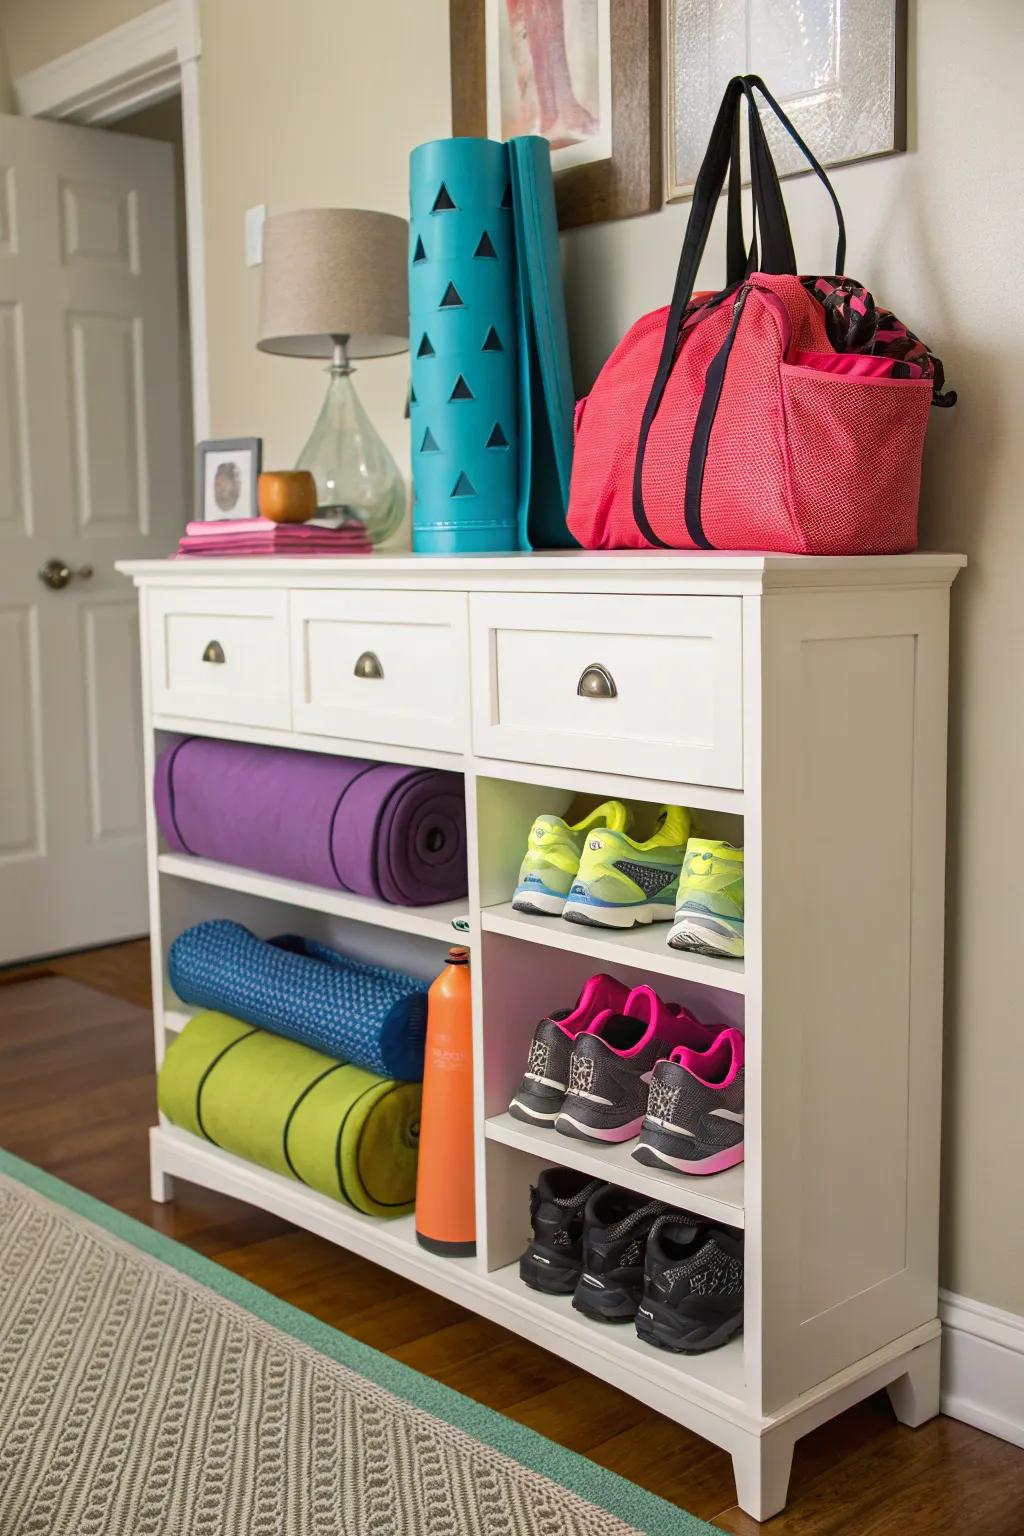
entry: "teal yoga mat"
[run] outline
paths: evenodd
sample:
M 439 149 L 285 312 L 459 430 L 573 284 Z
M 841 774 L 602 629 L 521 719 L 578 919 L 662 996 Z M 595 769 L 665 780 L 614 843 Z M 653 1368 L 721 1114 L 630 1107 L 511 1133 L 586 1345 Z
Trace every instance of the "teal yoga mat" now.
M 565 523 L 571 463 L 573 396 L 549 149 L 545 139 L 525 136 L 505 143 L 473 138 L 437 140 L 413 150 L 410 165 L 410 243 L 409 266 L 414 549 L 429 553 L 489 552 L 574 545 Z

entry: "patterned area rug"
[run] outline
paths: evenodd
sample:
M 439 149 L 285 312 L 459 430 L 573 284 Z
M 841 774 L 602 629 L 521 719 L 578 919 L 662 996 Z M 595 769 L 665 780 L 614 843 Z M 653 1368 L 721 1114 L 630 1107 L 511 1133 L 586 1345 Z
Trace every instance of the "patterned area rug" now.
M 600 1467 L 321 1323 L 187 1249 L 4 1152 L 0 1154 L 0 1532 L 8 1536 L 504 1536 L 711 1536 L 712 1527 Z

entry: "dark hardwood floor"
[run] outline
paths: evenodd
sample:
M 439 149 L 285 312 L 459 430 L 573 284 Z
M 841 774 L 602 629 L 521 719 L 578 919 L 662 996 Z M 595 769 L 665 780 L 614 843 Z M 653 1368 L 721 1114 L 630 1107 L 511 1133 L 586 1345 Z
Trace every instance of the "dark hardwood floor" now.
M 182 1184 L 172 1205 L 154 1205 L 149 1201 L 146 1132 L 155 1115 L 151 1036 L 146 1029 L 84 1024 L 67 1009 L 30 1015 L 6 1006 L 0 985 L 0 1143 L 15 1153 L 168 1234 L 330 1324 L 572 1448 L 738 1536 L 763 1529 L 735 1508 L 730 1461 L 723 1453 L 625 1396 L 489 1322 L 300 1230 L 224 1197 Z M 766 1527 L 779 1536 L 1018 1536 L 1024 1533 L 1024 1452 L 958 1422 L 941 1417 L 916 1431 L 898 1426 L 883 1395 L 869 1400 L 797 1444 L 788 1509 Z M 148 945 L 138 942 L 0 973 L 0 982 L 47 974 L 64 975 L 128 1002 L 149 1005 Z

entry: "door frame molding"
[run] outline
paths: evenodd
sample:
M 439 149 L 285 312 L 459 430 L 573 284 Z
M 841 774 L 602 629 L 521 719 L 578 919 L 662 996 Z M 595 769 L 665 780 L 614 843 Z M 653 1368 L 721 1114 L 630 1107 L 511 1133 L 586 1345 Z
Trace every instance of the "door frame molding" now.
M 16 78 L 12 83 L 18 114 L 102 127 L 180 92 L 182 117 L 194 440 L 199 441 L 210 436 L 207 316 L 198 69 L 201 50 L 197 0 L 166 0 L 84 45 Z

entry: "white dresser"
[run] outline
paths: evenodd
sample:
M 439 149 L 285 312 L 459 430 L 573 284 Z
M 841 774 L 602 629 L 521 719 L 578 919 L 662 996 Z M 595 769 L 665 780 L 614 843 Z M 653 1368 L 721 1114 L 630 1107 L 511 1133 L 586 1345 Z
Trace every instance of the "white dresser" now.
M 794 1439 L 885 1385 L 899 1419 L 914 1426 L 938 1412 L 937 1261 L 949 585 L 964 561 L 950 554 L 844 560 L 719 554 L 569 554 L 514 557 L 187 560 L 122 564 L 140 588 L 147 773 L 162 745 L 186 732 L 453 769 L 465 774 L 470 862 L 468 902 L 402 909 L 164 851 L 150 809 L 149 846 L 157 1058 L 188 1017 L 166 983 L 166 947 L 185 925 L 229 915 L 264 935 L 302 929 L 350 953 L 434 976 L 452 940 L 471 943 L 474 1010 L 478 1256 L 441 1258 L 417 1246 L 412 1218 L 375 1221 L 163 1123 L 151 1131 L 153 1198 L 170 1200 L 175 1177 L 218 1189 L 348 1246 L 535 1340 L 709 1438 L 732 1454 L 741 1507 L 762 1519 L 784 1506 Z M 704 1179 L 639 1166 L 624 1146 L 596 1146 L 517 1123 L 505 1113 L 538 1018 L 573 1001 L 583 980 L 598 968 L 654 987 L 708 1021 L 741 1024 L 747 1040 L 746 1164 Z M 520 1283 L 517 1260 L 529 1234 L 528 1187 L 539 1169 L 557 1162 L 746 1230 L 744 1334 L 719 1351 L 686 1358 L 641 1344 L 630 1327 L 599 1325 Z M 685 804 L 746 849 L 746 961 L 724 961 L 669 950 L 665 925 L 612 932 L 514 913 L 509 902 L 532 817 L 565 809 L 577 793 Z

